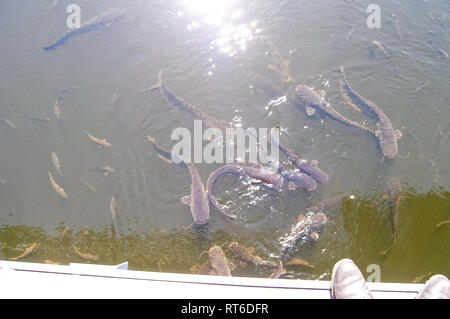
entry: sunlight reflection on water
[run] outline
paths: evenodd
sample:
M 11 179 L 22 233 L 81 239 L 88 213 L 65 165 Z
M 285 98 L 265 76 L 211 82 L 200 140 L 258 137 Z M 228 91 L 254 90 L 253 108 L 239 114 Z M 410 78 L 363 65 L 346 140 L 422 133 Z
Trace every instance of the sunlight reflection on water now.
M 184 0 L 183 3 L 187 12 L 179 11 L 177 16 L 182 16 L 186 14 L 192 16 L 192 21 L 187 26 L 188 31 L 194 31 L 198 29 L 202 29 L 215 34 L 215 38 L 210 44 L 210 50 L 216 50 L 221 53 L 232 57 L 240 51 L 245 51 L 247 47 L 248 42 L 257 38 L 257 34 L 261 32 L 261 29 L 257 28 L 258 24 L 257 20 L 245 21 L 243 11 L 237 5 L 239 1 L 235 0 L 218 1 L 218 0 L 211 1 L 205 0 Z

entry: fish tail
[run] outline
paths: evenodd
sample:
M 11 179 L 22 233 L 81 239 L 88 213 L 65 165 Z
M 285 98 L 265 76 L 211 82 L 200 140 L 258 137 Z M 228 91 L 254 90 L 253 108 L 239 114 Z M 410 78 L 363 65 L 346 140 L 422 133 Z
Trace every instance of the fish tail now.
M 158 74 L 158 82 L 154 85 L 151 86 L 147 88 L 142 90 L 145 93 L 151 92 L 157 89 L 160 89 L 163 85 L 163 80 L 162 78 L 163 70 L 160 70 Z

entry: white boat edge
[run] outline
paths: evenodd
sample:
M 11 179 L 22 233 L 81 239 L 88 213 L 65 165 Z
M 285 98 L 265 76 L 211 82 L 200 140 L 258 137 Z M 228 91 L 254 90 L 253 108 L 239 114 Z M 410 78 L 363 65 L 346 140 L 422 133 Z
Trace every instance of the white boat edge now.
M 256 278 L 244 277 L 225 277 L 170 273 L 152 272 L 129 270 L 126 262 L 116 266 L 72 263 L 68 265 L 57 265 L 0 260 L 0 299 L 16 298 L 55 298 L 59 299 L 72 298 L 78 299 L 82 298 L 185 299 L 330 299 L 330 281 Z M 425 284 L 399 283 L 382 283 L 368 282 L 368 286 L 375 299 L 414 299 Z

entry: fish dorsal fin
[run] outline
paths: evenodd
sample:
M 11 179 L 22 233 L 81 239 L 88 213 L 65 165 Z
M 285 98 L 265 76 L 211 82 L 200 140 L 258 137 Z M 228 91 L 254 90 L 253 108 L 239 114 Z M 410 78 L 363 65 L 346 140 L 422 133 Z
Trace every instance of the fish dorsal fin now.
M 185 205 L 190 206 L 191 204 L 191 196 L 189 195 L 185 195 L 187 196 L 183 196 L 181 199 L 181 202 Z

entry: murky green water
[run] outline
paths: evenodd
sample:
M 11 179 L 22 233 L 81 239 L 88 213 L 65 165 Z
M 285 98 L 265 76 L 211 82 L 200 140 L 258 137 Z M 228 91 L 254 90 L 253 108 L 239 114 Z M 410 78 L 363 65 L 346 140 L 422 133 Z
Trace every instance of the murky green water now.
M 110 265 L 129 260 L 131 269 L 188 273 L 193 265 L 205 259 L 199 255 L 213 244 L 223 245 L 234 240 L 255 248 L 259 256 L 266 258 L 276 255 L 280 237 L 287 232 L 303 209 L 313 202 L 341 193 L 355 196 L 355 200 L 345 199 L 341 210 L 321 232 L 319 241 L 303 246 L 292 256 L 307 259 L 315 269 L 298 269 L 297 279 L 328 279 L 333 265 L 340 258 L 351 257 L 364 271 L 369 264 L 380 264 L 382 281 L 411 282 L 414 278 L 428 273 L 450 275 L 450 226 L 434 227 L 441 221 L 450 219 L 450 148 L 448 142 L 450 134 L 450 61 L 426 45 L 424 41 L 431 40 L 434 46 L 450 53 L 450 5 L 444 1 L 377 1 L 382 10 L 382 27 L 371 30 L 366 27 L 367 1 L 165 1 L 79 1 L 82 22 L 111 7 L 127 7 L 126 16 L 110 26 L 72 39 L 54 51 L 42 50 L 66 32 L 66 8 L 71 2 L 63 0 L 54 8 L 51 1 L 2 1 L 0 6 L 0 116 L 14 123 L 16 129 L 0 121 L 0 247 L 6 258 L 17 256 L 31 243 L 38 242 L 41 246 L 24 261 L 83 262 L 71 249 L 72 245 L 99 257 L 98 263 Z M 211 219 L 206 228 L 186 228 L 193 222 L 189 210 L 179 199 L 189 193 L 190 179 L 188 171 L 160 160 L 145 138 L 150 133 L 164 146 L 171 146 L 170 135 L 175 127 L 193 128 L 193 118 L 168 103 L 157 91 L 145 94 L 141 90 L 155 84 L 160 69 L 165 71 L 165 81 L 179 96 L 218 118 L 246 127 L 271 127 L 281 122 L 284 131 L 283 142 L 305 158 L 318 160 L 321 168 L 330 175 L 330 182 L 311 194 L 300 191 L 275 193 L 264 190 L 250 190 L 234 177 L 225 177 L 215 186 L 215 194 L 241 215 L 236 222 L 227 220 L 211 208 Z M 351 118 L 361 120 L 362 116 L 345 104 L 339 93 L 337 67 L 344 64 L 351 85 L 383 109 L 395 127 L 404 131 L 398 147 L 402 157 L 392 161 L 381 161 L 381 153 L 373 137 L 329 119 L 310 119 L 291 103 L 283 102 L 266 110 L 276 98 L 270 89 L 259 90 L 252 87 L 261 80 L 277 83 L 276 75 L 266 66 L 271 63 L 263 37 L 270 40 L 289 61 L 289 67 L 296 83 L 304 83 L 326 91 L 328 99 L 336 109 Z M 390 176 L 400 177 L 405 196 L 400 206 L 398 243 L 387 256 L 379 255 L 392 243 L 391 214 L 382 198 Z M 88 139 L 83 129 L 112 143 L 110 149 L 99 149 Z M 56 119 L 53 113 L 54 98 L 65 87 L 77 87 L 65 94 L 59 104 L 62 118 Z M 49 182 L 49 170 L 70 198 L 59 200 Z M 270 270 L 237 269 L 235 276 L 269 276 Z M 113 196 L 117 198 L 117 232 L 113 232 L 109 203 Z M 57 153 L 62 165 L 63 179 L 58 178 L 50 157 L 52 151 Z M 199 164 L 197 168 L 204 182 L 217 165 Z M 373 40 L 381 41 L 391 57 L 387 59 L 369 43 Z M 117 171 L 107 176 L 89 169 L 108 164 Z M 49 121 L 35 122 L 29 116 L 49 117 Z M 63 239 L 60 235 L 65 226 L 71 229 Z M 114 94 L 121 96 L 115 104 L 110 103 Z

